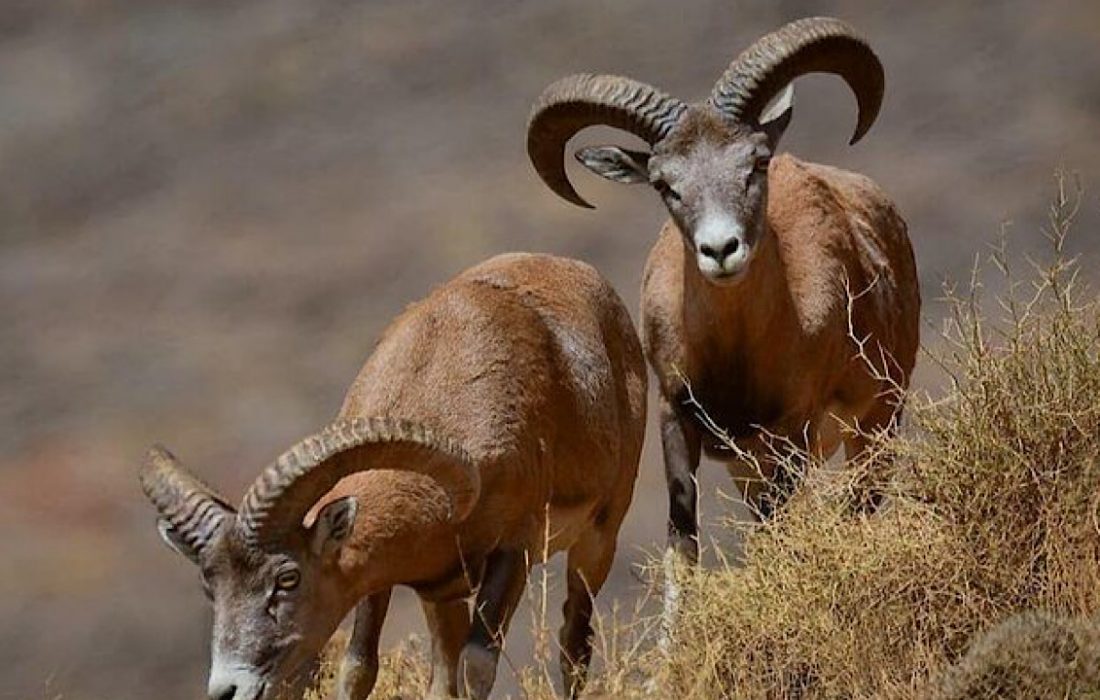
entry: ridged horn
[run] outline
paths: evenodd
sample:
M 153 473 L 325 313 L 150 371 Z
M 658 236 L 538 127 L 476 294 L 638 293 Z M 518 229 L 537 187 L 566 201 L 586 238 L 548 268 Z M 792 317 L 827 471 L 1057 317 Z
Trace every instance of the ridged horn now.
M 884 72 L 881 63 L 866 41 L 847 23 L 834 18 L 816 17 L 794 21 L 760 38 L 734 60 L 714 87 L 709 100 L 724 116 L 735 122 L 756 125 L 767 103 L 785 86 L 799 76 L 814 72 L 833 73 L 843 78 L 856 96 L 859 110 L 858 122 L 850 143 L 855 143 L 870 129 L 878 114 L 884 94 Z
M 316 434 L 303 440 L 287 451 L 261 473 L 244 497 L 237 521 L 246 542 L 255 547 L 278 546 L 290 532 L 299 527 L 310 508 L 342 478 L 356 472 L 379 468 L 410 471 L 428 475 L 442 485 L 451 499 L 452 520 L 460 521 L 470 514 L 480 494 L 480 480 L 477 468 L 463 448 L 456 442 L 436 435 L 429 429 L 417 423 L 385 417 L 375 417 L 338 421 Z
M 604 125 L 622 129 L 640 137 L 652 146 L 664 138 L 680 119 L 686 109 L 685 104 L 647 84 L 623 77 L 608 75 L 577 74 L 560 79 L 546 88 L 535 103 L 528 122 L 527 135 L 527 150 L 532 163 L 542 180 L 558 195 L 578 206 L 593 208 L 576 191 L 568 179 L 565 168 L 565 145 L 576 133 L 589 126 Z
M 159 444 L 149 450 L 139 473 L 140 484 L 145 494 L 158 510 L 162 532 L 169 527 L 171 539 L 181 545 L 184 554 L 197 561 L 205 551 L 226 517 L 232 515 L 233 510 L 224 499 L 208 486 L 186 470 L 170 452 Z

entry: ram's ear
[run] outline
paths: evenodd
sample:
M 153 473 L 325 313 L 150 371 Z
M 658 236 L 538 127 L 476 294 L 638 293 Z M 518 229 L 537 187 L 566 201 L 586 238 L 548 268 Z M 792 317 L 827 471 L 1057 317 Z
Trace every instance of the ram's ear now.
M 311 544 L 313 552 L 317 555 L 327 557 L 337 553 L 351 534 L 357 513 L 357 499 L 353 496 L 348 496 L 326 504 L 319 512 L 311 530 Z
M 790 123 L 793 112 L 794 96 L 793 84 L 788 84 L 765 111 L 760 120 L 760 127 L 767 138 L 770 149 L 774 153 L 782 136 Z
M 576 152 L 575 156 L 579 162 L 592 172 L 611 181 L 626 184 L 649 183 L 648 161 L 650 157 L 649 153 L 624 149 L 615 146 L 584 147 Z

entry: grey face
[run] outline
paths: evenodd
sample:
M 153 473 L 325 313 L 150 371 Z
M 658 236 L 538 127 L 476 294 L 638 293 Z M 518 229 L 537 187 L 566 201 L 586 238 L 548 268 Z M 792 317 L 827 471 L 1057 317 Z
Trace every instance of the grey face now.
M 789 91 L 783 93 L 766 116 L 767 120 L 755 130 L 735 128 L 721 122 L 717 115 L 699 106 L 690 109 L 678 127 L 649 154 L 609 146 L 581 149 L 577 154 L 578 160 L 590 170 L 612 181 L 627 183 L 648 183 L 657 191 L 682 234 L 699 270 L 705 278 L 716 284 L 731 284 L 744 276 L 766 231 L 768 168 L 779 139 L 791 118 L 792 96 Z
M 685 154 L 654 155 L 649 162 L 649 181 L 662 198 L 695 258 L 699 270 L 707 279 L 720 284 L 732 283 L 745 273 L 764 231 L 767 189 L 767 173 L 772 153 L 762 135 L 756 134 L 726 143 L 698 142 Z
M 337 569 L 338 552 L 351 531 L 355 513 L 355 500 L 347 497 L 323 507 L 313 527 L 303 529 L 278 552 L 259 551 L 246 543 L 231 518 L 227 518 L 200 553 L 186 551 L 170 530 L 161 530 L 169 544 L 199 564 L 204 589 L 213 606 L 214 615 L 208 696 L 213 700 L 264 700 L 300 696 L 313 661 L 354 600 L 348 600 Z

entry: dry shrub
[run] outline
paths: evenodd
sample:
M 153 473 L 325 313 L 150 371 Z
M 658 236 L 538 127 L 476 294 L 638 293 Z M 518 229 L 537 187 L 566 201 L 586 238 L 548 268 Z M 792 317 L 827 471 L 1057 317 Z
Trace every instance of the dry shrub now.
M 817 469 L 795 499 L 768 524 L 747 528 L 744 566 L 688 576 L 685 607 L 667 677 L 669 695 L 693 698 L 927 698 L 936 676 L 964 651 L 972 634 L 1011 614 L 1035 607 L 1077 617 L 1100 609 L 1100 346 L 1100 304 L 1077 302 L 1076 265 L 1062 256 L 1064 239 L 1080 198 L 1068 197 L 1061 181 L 1047 232 L 1056 257 L 1024 283 L 1010 267 L 1002 247 L 990 257 L 1008 289 L 991 304 L 984 298 L 977 271 L 965 296 L 948 289 L 949 313 L 940 350 L 931 354 L 950 380 L 942 397 L 912 396 L 909 407 L 910 425 L 901 438 L 879 441 L 863 469 L 892 464 L 886 505 L 874 516 L 852 508 L 859 474 Z
M 935 694 L 936 700 L 996 700 L 1006 698 L 1100 698 L 1100 623 L 1089 619 L 1067 620 L 1043 612 L 1030 612 L 1013 616 L 978 637 L 968 653 L 944 675 L 941 687 Z

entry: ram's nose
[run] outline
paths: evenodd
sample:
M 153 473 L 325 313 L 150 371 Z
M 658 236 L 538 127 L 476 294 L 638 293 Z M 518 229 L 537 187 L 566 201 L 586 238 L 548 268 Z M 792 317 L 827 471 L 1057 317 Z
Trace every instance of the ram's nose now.
M 263 696 L 267 686 L 260 677 L 248 670 L 229 667 L 224 669 L 215 668 L 210 675 L 207 691 L 209 700 L 258 700 Z
M 216 684 L 213 681 L 208 688 L 208 696 L 210 700 L 236 700 L 237 692 L 237 688 L 235 684 L 224 682 L 220 682 Z
M 699 250 L 702 255 L 714 261 L 718 267 L 724 269 L 725 263 L 729 261 L 731 257 L 735 255 L 741 246 L 740 238 L 732 237 L 727 240 L 715 243 L 704 243 L 699 246 Z
M 746 237 L 746 229 L 734 217 L 724 213 L 710 213 L 705 215 L 693 235 L 699 269 L 705 276 L 714 281 L 728 281 L 739 276 L 744 269 L 749 257 L 751 247 Z

